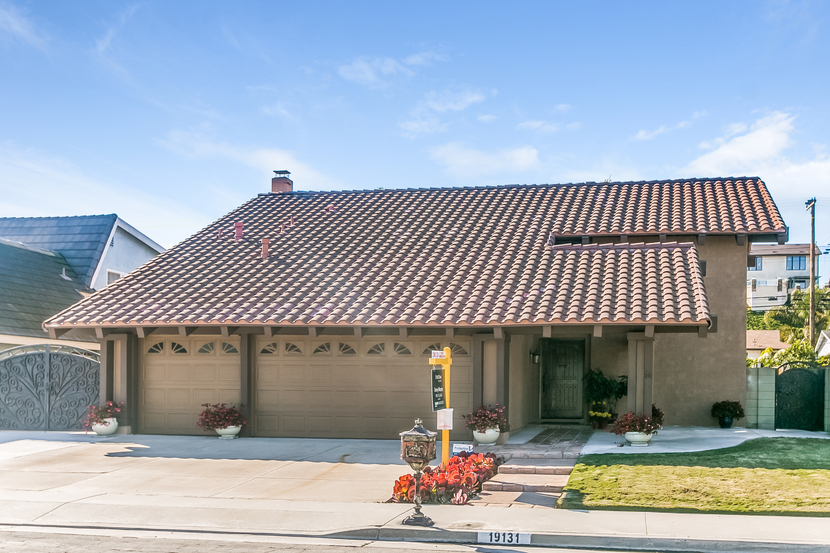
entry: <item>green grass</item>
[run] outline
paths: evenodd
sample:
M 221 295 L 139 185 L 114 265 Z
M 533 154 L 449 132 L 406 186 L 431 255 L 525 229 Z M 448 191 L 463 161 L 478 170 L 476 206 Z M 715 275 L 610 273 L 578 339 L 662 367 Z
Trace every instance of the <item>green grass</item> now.
M 599 509 L 689 512 L 778 514 L 830 516 L 830 440 L 790 438 L 760 438 L 730 448 L 688 453 L 583 455 L 579 458 L 558 507 L 572 509 Z

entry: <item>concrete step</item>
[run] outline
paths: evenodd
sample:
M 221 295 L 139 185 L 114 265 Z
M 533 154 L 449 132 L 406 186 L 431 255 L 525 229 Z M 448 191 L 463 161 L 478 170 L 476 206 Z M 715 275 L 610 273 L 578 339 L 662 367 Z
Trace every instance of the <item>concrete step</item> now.
M 483 484 L 483 491 L 528 492 L 546 492 L 561 493 L 568 480 L 569 475 L 525 474 L 499 474 Z
M 570 475 L 574 467 L 573 463 L 566 465 L 529 464 L 519 464 L 511 462 L 499 466 L 498 474 L 529 474 L 552 475 Z

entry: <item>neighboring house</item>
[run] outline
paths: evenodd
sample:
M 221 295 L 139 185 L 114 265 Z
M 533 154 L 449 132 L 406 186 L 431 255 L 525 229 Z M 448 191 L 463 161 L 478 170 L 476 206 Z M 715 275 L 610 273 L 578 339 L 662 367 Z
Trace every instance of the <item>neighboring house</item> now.
M 787 301 L 791 292 L 796 289 L 807 290 L 809 281 L 809 244 L 794 244 L 772 245 L 753 244 L 750 248 L 750 255 L 747 271 L 747 304 L 751 310 L 766 311 L 773 307 L 784 305 Z M 815 245 L 816 275 L 820 275 L 818 261 L 822 251 Z
M 748 359 L 757 359 L 767 348 L 772 348 L 774 352 L 789 348 L 790 344 L 780 340 L 780 330 L 747 330 L 746 335 L 746 355 Z
M 830 355 L 830 331 L 825 330 L 820 332 L 817 341 L 815 350 L 818 357 L 821 357 Z
M 461 416 L 482 404 L 503 404 L 513 431 L 535 422 L 576 423 L 588 421 L 581 385 L 586 371 L 597 366 L 610 376 L 628 375 L 628 393 L 617 410 L 650 411 L 652 401 L 665 409 L 667 424 L 712 425 L 711 405 L 718 400 L 747 401 L 745 284 L 749 244 L 755 242 L 786 243 L 787 229 L 763 181 L 753 177 L 636 182 L 323 192 L 295 192 L 290 179 L 277 176 L 269 193 L 259 195 L 137 270 L 43 323 L 53 337 L 71 331 L 100 337 L 104 398 L 128 403 L 123 423 L 134 433 L 199 434 L 195 422 L 204 402 L 242 403 L 251 423 L 242 431 L 258 436 L 395 438 L 418 417 L 431 420 L 429 352 L 446 346 L 452 349 L 451 405 L 455 411 L 453 439 L 469 438 Z
M 0 237 L 30 245 L 41 249 L 61 253 L 82 280 L 84 285 L 94 290 L 99 290 L 163 252 L 164 248 L 114 214 L 86 216 L 21 218 L 0 218 Z
M 98 349 L 98 341 L 87 334 L 72 332 L 63 335 L 60 340 L 51 340 L 42 326 L 43 321 L 153 258 L 165 249 L 114 215 L 29 218 L 0 218 L 0 351 L 16 346 L 48 343 Z

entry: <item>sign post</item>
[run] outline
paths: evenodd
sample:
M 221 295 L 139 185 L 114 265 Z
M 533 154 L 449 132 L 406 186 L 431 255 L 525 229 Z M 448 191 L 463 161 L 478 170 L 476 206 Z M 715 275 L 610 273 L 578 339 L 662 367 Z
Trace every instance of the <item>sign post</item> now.
M 433 367 L 433 410 L 446 409 L 450 409 L 450 397 L 451 367 L 452 363 L 451 350 L 448 346 L 441 351 L 432 351 L 432 355 L 429 361 L 430 365 L 436 366 L 437 365 L 442 368 Z M 442 463 L 446 465 L 449 460 L 450 445 L 449 442 L 449 430 L 443 429 L 441 434 L 442 452 Z M 443 372 L 443 405 L 440 404 L 436 387 L 436 372 Z

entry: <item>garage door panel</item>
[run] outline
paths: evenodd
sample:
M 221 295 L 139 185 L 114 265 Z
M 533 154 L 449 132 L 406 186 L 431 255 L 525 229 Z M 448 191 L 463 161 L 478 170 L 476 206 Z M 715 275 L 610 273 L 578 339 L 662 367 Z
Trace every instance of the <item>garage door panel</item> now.
M 240 391 L 237 389 L 220 389 L 219 392 L 219 402 L 222 403 L 238 405 L 240 404 Z
M 339 409 L 360 409 L 363 403 L 362 392 L 358 390 L 338 390 L 333 396 L 332 405 Z
M 213 389 L 197 389 L 193 391 L 193 401 L 195 404 L 200 406 L 206 403 L 214 404 L 219 402 L 217 390 Z
M 279 372 L 280 382 L 289 383 L 301 383 L 305 381 L 305 367 L 294 365 L 289 365 L 282 367 Z
M 311 366 L 306 373 L 306 382 L 311 385 L 316 385 L 323 384 L 328 385 L 331 383 L 332 375 L 332 367 L 328 366 Z
M 262 406 L 264 411 L 265 406 L 279 405 L 279 396 L 280 392 L 281 391 L 277 390 L 260 389 L 256 391 L 256 401 L 257 405 Z
M 260 433 L 275 435 L 279 434 L 280 429 L 279 424 L 279 416 L 275 415 L 270 415 L 260 414 L 257 418 L 257 427 Z
M 168 389 L 166 396 L 165 406 L 174 408 L 179 407 L 191 407 L 193 403 L 192 396 L 192 390 L 188 389 Z
M 188 364 L 184 364 L 180 365 L 176 364 L 169 364 L 167 367 L 166 376 L 166 380 L 173 381 L 188 381 L 192 379 L 192 367 Z M 209 370 L 208 368 L 203 370 Z
M 219 380 L 224 381 L 240 381 L 240 366 L 238 361 L 233 364 L 223 364 L 218 367 L 219 371 Z
M 197 428 L 195 424 L 197 419 L 196 416 L 188 413 L 173 413 L 167 415 L 167 425 L 171 430 L 186 434 L 191 434 L 196 433 Z
M 145 433 L 163 433 L 165 428 L 165 414 L 146 414 L 142 416 L 142 428 Z
M 156 382 L 165 380 L 165 369 L 164 365 L 149 365 L 144 367 L 144 380 L 147 382 Z
M 163 407 L 165 403 L 165 390 L 163 389 L 145 388 L 142 393 L 143 400 L 141 405 L 151 407 Z
M 278 365 L 270 364 L 257 364 L 257 378 L 258 382 L 278 382 L 280 379 L 280 371 Z
M 197 370 L 192 372 L 192 380 L 199 382 L 206 381 L 211 382 L 217 379 L 218 368 L 216 366 L 206 365 L 200 365 Z

